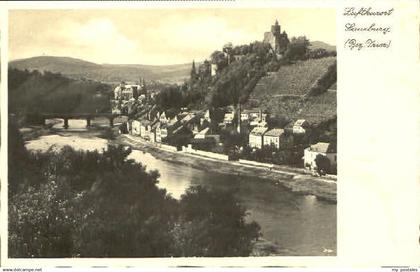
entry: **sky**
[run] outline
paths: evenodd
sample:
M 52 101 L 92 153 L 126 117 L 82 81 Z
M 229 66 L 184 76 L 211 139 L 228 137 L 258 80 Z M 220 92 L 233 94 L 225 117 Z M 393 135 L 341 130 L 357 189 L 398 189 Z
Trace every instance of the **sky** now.
M 332 45 L 336 45 L 336 15 L 334 9 L 300 9 L 270 9 L 175 9 L 101 10 L 12 10 L 9 14 L 9 60 L 45 55 L 50 56 L 68 56 L 98 63 L 121 64 L 138 64 L 161 65 L 185 63 L 205 60 L 214 50 L 220 50 L 224 44 L 231 42 L 235 45 L 248 44 L 254 41 L 262 41 L 264 32 L 268 31 L 277 18 L 282 28 L 290 37 L 304 35 L 312 41 L 322 41 Z

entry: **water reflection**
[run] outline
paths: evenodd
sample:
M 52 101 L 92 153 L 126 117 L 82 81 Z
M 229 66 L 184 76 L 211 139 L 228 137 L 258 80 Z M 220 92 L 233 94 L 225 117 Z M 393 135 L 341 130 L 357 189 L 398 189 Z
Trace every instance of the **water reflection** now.
M 253 177 L 244 177 L 206 172 L 188 167 L 177 165 L 169 162 L 158 160 L 148 153 L 134 150 L 129 157 L 146 165 L 149 170 L 158 169 L 161 175 L 158 186 L 164 188 L 176 198 L 180 197 L 190 185 L 200 185 L 235 190 L 237 195 L 249 213 L 249 219 L 257 221 L 262 227 L 262 231 L 265 238 L 281 245 L 284 249 L 283 255 L 321 255 L 331 250 L 335 253 L 336 243 L 336 205 L 321 201 L 313 196 L 298 195 L 281 186 L 276 186 L 265 180 Z

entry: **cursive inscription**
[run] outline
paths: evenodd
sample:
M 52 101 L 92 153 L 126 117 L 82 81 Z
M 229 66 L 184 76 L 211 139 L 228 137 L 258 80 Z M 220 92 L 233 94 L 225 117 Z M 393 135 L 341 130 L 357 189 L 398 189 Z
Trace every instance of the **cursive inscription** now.
M 365 48 L 389 48 L 391 45 L 391 40 L 384 41 L 380 41 L 373 39 L 368 39 L 362 42 L 357 40 L 357 39 L 352 38 L 354 39 L 347 39 L 345 42 L 344 47 L 348 48 L 351 50 L 357 50 L 359 51 Z
M 357 9 L 354 7 L 348 7 L 344 9 L 344 16 L 351 16 L 355 18 L 356 18 L 359 16 L 391 16 L 394 10 L 393 8 L 385 10 L 377 11 L 379 10 L 373 10 L 373 8 L 371 7 L 365 8 L 367 7 L 362 7 L 358 9 Z
M 385 35 L 391 32 L 391 27 L 387 26 L 388 27 L 377 26 L 376 23 L 372 23 L 368 26 L 360 26 L 355 23 L 349 23 L 345 24 L 345 31 L 358 32 L 372 32 L 381 33 L 384 35 Z
M 359 51 L 365 49 L 387 49 L 391 47 L 392 41 L 389 37 L 392 30 L 391 26 L 387 24 L 387 20 L 380 20 L 380 23 L 377 22 L 379 17 L 388 17 L 392 15 L 395 9 L 393 8 L 382 10 L 376 10 L 371 7 L 362 7 L 358 8 L 352 7 L 345 7 L 343 15 L 350 18 L 349 21 L 344 24 L 344 30 L 347 36 L 344 43 L 345 48 L 355 51 Z M 361 22 L 358 17 L 366 17 L 371 19 L 364 18 Z

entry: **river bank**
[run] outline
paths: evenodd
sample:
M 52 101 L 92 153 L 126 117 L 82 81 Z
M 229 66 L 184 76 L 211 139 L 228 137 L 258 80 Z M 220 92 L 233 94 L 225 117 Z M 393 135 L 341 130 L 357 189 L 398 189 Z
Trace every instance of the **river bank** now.
M 134 149 L 141 150 L 149 153 L 159 159 L 183 165 L 202 170 L 223 174 L 239 176 L 254 176 L 280 186 L 283 186 L 294 192 L 305 194 L 313 195 L 319 198 L 336 203 L 336 182 L 328 178 L 317 177 L 307 174 L 301 169 L 296 169 L 280 166 L 270 169 L 263 167 L 244 165 L 234 161 L 220 161 L 213 159 L 181 152 L 174 152 L 163 150 L 156 146 L 139 138 L 128 135 L 119 135 L 111 143 L 126 145 Z
M 56 129 L 52 126 L 41 127 L 40 126 L 22 128 L 21 130 L 24 140 L 28 141 L 39 137 L 53 134 L 57 134 L 63 136 L 69 136 L 75 133 L 84 138 L 96 137 L 108 140 L 110 144 L 120 144 L 129 146 L 135 149 L 147 152 L 159 159 L 170 162 L 183 165 L 197 169 L 223 174 L 238 176 L 244 176 L 257 177 L 280 186 L 283 186 L 294 192 L 304 194 L 313 195 L 321 199 L 336 203 L 337 199 L 336 194 L 336 180 L 331 177 L 321 177 L 313 176 L 303 169 L 277 165 L 269 169 L 265 167 L 241 164 L 236 161 L 221 161 L 214 159 L 183 152 L 173 152 L 162 149 L 151 143 L 144 140 L 139 137 L 128 135 L 117 135 L 116 127 L 112 129 L 101 127 L 96 127 L 92 129 L 72 129 L 66 130 L 60 129 Z

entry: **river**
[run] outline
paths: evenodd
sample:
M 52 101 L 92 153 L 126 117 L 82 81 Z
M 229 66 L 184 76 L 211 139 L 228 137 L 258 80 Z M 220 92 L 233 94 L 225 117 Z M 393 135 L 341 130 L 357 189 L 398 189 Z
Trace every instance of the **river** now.
M 139 150 L 133 150 L 129 157 L 145 165 L 148 170 L 158 170 L 160 174 L 158 187 L 164 188 L 175 198 L 179 199 L 189 186 L 196 185 L 226 189 L 234 189 L 237 196 L 247 210 L 249 219 L 257 221 L 261 226 L 264 238 L 279 245 L 281 249 L 280 254 L 286 256 L 305 256 L 336 255 L 336 204 L 321 200 L 313 196 L 307 196 L 294 193 L 284 187 L 275 185 L 262 179 L 251 177 L 246 177 L 212 173 L 157 159 L 150 154 Z M 75 131 L 59 135 L 55 134 L 44 136 L 28 142 L 26 145 L 29 150 L 45 150 L 53 144 L 60 146 L 67 144 L 79 149 L 89 150 L 96 149 L 101 150 L 106 147 L 107 141 L 101 138 L 84 136 Z

